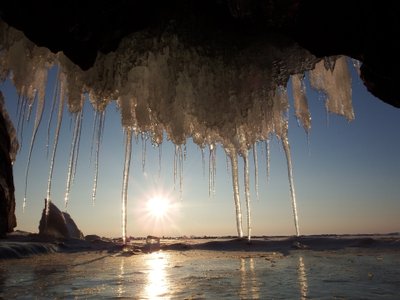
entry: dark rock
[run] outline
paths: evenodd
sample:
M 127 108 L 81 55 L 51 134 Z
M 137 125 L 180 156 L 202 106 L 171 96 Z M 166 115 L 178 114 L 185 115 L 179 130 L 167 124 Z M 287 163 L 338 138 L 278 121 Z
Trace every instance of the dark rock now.
M 87 235 L 85 236 L 85 240 L 89 242 L 93 242 L 96 241 L 101 240 L 101 237 L 97 235 L 93 234 L 89 235 Z
M 5 237 L 6 233 L 12 232 L 16 226 L 15 207 L 14 187 L 12 166 L 13 148 L 13 138 L 12 140 L 13 129 L 7 113 L 4 106 L 2 93 L 0 91 L 0 237 Z
M 39 225 L 39 235 L 57 238 L 67 238 L 84 239 L 84 235 L 79 229 L 69 214 L 65 212 L 61 212 L 51 201 L 47 202 L 45 199 L 45 207 L 43 210 L 41 219 Z M 46 217 L 46 205 L 49 205 L 48 210 L 48 214 Z
M 241 48 L 256 44 L 264 39 L 267 34 L 276 33 L 284 35 L 315 55 L 320 58 L 339 55 L 347 55 L 362 62 L 361 76 L 368 90 L 377 97 L 394 106 L 400 107 L 400 100 L 398 88 L 400 64 L 396 58 L 400 48 L 397 38 L 400 34 L 400 1 L 348 0 L 323 1 L 317 0 L 175 0 L 147 0 L 137 1 L 115 0 L 81 1 L 83 0 L 62 1 L 38 0 L 34 1 L 20 0 L 0 1 L 0 17 L 11 26 L 23 31 L 27 37 L 39 46 L 44 46 L 55 52 L 63 51 L 65 55 L 84 70 L 91 68 L 99 52 L 106 54 L 116 49 L 124 36 L 141 30 L 155 37 L 165 30 L 171 30 L 171 23 L 179 34 L 189 38 L 192 46 L 200 45 L 209 49 L 216 48 L 230 56 L 233 51 L 241 51 Z

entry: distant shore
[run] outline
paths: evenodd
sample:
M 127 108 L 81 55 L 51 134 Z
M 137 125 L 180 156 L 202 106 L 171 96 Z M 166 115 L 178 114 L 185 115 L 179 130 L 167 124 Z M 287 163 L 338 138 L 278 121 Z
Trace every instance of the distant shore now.
M 158 251 L 187 251 L 194 250 L 217 251 L 228 251 L 253 252 L 257 253 L 264 252 L 279 252 L 286 255 L 293 251 L 332 251 L 346 249 L 358 250 L 356 249 L 377 250 L 400 250 L 400 233 L 380 234 L 330 235 L 288 236 L 263 236 L 253 237 L 250 242 L 245 238 L 238 238 L 230 236 L 220 237 L 216 236 L 210 237 L 162 237 L 157 244 L 146 243 L 146 237 L 131 238 L 127 246 L 122 245 L 121 239 L 102 238 L 95 235 L 87 235 L 85 240 L 71 239 L 59 239 L 42 237 L 36 234 L 21 232 L 14 232 L 5 239 L 0 239 L 0 259 L 24 258 L 36 255 L 61 252 L 66 253 L 94 251 L 120 252 L 126 256 Z

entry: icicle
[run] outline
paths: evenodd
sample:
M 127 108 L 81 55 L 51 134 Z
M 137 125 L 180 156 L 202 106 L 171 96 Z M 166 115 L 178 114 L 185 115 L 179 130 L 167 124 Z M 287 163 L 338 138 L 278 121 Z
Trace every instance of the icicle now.
M 142 149 L 142 172 L 145 172 L 146 153 L 147 143 L 147 135 L 146 133 L 142 133 L 141 135 Z
M 18 104 L 16 112 L 17 127 L 16 128 L 17 135 L 18 137 L 20 125 L 21 122 L 21 118 L 23 121 L 23 114 L 24 108 L 26 103 L 24 97 L 20 94 L 18 94 Z
M 227 174 L 231 174 L 230 165 L 229 159 L 228 155 L 225 155 L 226 164 L 226 168 Z
M 65 195 L 64 201 L 65 205 L 65 208 L 67 208 L 72 181 L 74 166 L 75 159 L 77 147 L 77 144 L 79 132 L 81 116 L 82 111 L 79 111 L 75 116 L 75 123 L 74 130 L 71 147 L 70 152 L 69 163 L 67 177 L 67 181 Z
M 21 101 L 22 101 L 21 108 L 21 109 L 18 116 L 17 129 L 17 134 L 19 137 L 20 145 L 20 149 L 18 150 L 21 150 L 23 143 L 23 136 L 24 120 L 26 112 L 27 104 L 27 100 L 26 98 L 22 96 Z
M 216 147 L 214 144 L 210 144 L 209 153 L 209 197 L 214 196 L 215 196 L 215 186 L 216 166 Z
M 232 170 L 232 183 L 234 195 L 234 199 L 236 212 L 236 223 L 237 227 L 238 237 L 242 238 L 243 236 L 242 223 L 242 217 L 240 199 L 239 189 L 239 185 L 238 166 L 237 155 L 235 151 L 234 151 L 229 154 L 229 156 L 231 160 Z
M 59 69 L 57 72 L 55 86 L 53 92 L 52 102 L 50 111 L 50 115 L 48 120 L 47 129 L 46 148 L 46 156 L 47 158 L 49 153 L 50 135 L 50 130 L 53 117 L 54 113 L 55 107 L 59 93 L 58 94 L 59 86 L 59 80 L 58 82 L 59 74 Z
M 103 125 L 105 121 L 105 111 L 100 112 L 99 124 L 97 130 L 96 146 L 95 161 L 95 173 L 93 182 L 92 195 L 92 206 L 93 204 L 94 206 L 96 197 L 98 180 L 99 166 L 99 157 L 101 141 L 103 129 Z
M 96 139 L 98 136 L 96 134 L 99 128 L 98 129 L 99 115 L 98 111 L 95 110 L 93 116 L 93 120 L 92 135 L 90 152 L 89 167 L 91 164 L 93 155 L 94 145 L 95 144 L 97 143 Z
M 127 241 L 127 204 L 128 192 L 129 174 L 131 157 L 132 145 L 132 129 L 127 127 L 125 134 L 125 152 L 124 169 L 123 174 L 122 197 L 122 236 L 123 244 L 126 245 Z
M 32 112 L 33 106 L 33 102 L 30 102 L 28 98 L 28 108 L 27 117 L 26 121 L 28 122 L 30 121 L 30 117 Z
M 22 97 L 19 93 L 17 100 L 17 104 L 16 115 L 17 120 L 22 106 Z
M 183 191 L 183 169 L 184 155 L 184 151 L 182 147 L 184 146 L 180 145 L 179 147 L 178 156 L 179 175 L 179 188 L 180 198 L 182 201 Z
M 63 114 L 65 96 L 60 94 L 59 99 L 57 118 L 57 122 L 56 129 L 54 134 L 53 149 L 51 156 L 49 172 L 48 183 L 47 190 L 46 201 L 50 202 L 51 198 L 51 187 L 52 181 L 53 171 L 58 144 L 59 139 L 59 135 L 62 122 Z M 48 215 L 48 211 L 46 211 L 46 215 Z M 45 207 L 47 208 L 50 206 L 48 205 Z
M 306 96 L 306 90 L 303 78 L 303 75 L 296 74 L 291 77 L 292 81 L 292 89 L 293 93 L 294 105 L 296 117 L 301 126 L 305 129 L 306 133 L 309 133 L 311 126 L 311 115 L 309 111 L 308 104 Z
M 201 152 L 202 162 L 203 178 L 205 178 L 205 158 L 204 147 L 201 147 Z
M 71 181 L 73 184 L 75 177 L 76 173 L 77 163 L 79 155 L 80 144 L 82 128 L 83 111 L 83 107 L 82 110 L 80 112 L 80 116 L 78 124 L 78 134 L 77 139 L 75 152 L 74 157 L 73 167 Z
M 176 188 L 177 172 L 177 161 L 178 146 L 176 145 L 175 144 L 174 160 L 174 191 Z
M 294 186 L 293 173 L 291 157 L 289 141 L 288 140 L 287 135 L 286 135 L 282 137 L 282 146 L 283 146 L 286 157 L 287 162 L 288 176 L 289 181 L 290 189 L 292 204 L 293 215 L 294 219 L 296 233 L 296 237 L 300 235 L 300 232 L 298 222 L 297 206 L 296 201 L 295 187 Z
M 244 170 L 244 179 L 245 195 L 247 214 L 247 220 L 248 238 L 249 243 L 251 240 L 251 212 L 250 193 L 249 173 L 249 170 L 248 151 L 247 152 L 243 154 Z
M 323 60 L 316 64 L 314 69 L 309 72 L 310 76 L 310 83 L 312 87 L 318 91 L 322 91 L 326 96 L 326 108 L 328 112 L 338 114 L 346 117 L 350 121 L 354 119 L 354 113 L 352 105 L 351 78 L 350 71 L 349 73 L 346 57 L 342 56 L 336 59 L 333 71 L 325 69 Z
M 266 157 L 266 173 L 267 183 L 269 182 L 270 176 L 270 141 L 268 138 L 265 143 Z
M 158 144 L 159 155 L 158 164 L 159 162 L 158 174 L 159 179 L 161 177 L 161 173 L 162 167 L 161 169 L 162 163 L 162 144 Z
M 257 147 L 257 143 L 254 143 L 253 149 L 253 153 L 254 169 L 255 187 L 256 196 L 256 200 L 259 201 L 259 191 L 258 174 L 258 162 Z
M 31 141 L 29 149 L 28 159 L 26 168 L 25 179 L 24 199 L 23 202 L 23 210 L 25 209 L 26 205 L 27 194 L 28 178 L 33 147 L 35 143 L 35 139 L 38 131 L 39 126 L 41 122 L 43 113 L 44 105 L 44 97 L 37 97 L 37 105 L 35 119 Z

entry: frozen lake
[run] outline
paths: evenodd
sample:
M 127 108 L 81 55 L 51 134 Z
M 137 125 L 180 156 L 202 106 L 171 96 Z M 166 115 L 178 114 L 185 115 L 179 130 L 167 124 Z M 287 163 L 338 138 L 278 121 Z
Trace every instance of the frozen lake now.
M 0 260 L 0 299 L 100 299 L 113 299 L 117 298 L 136 299 L 328 299 L 400 299 L 400 253 L 397 247 L 390 249 L 366 248 L 349 248 L 322 250 L 261 251 L 238 251 L 229 246 L 218 250 L 163 250 L 151 253 L 140 253 L 96 251 L 73 253 L 56 253 L 32 256 L 28 258 Z

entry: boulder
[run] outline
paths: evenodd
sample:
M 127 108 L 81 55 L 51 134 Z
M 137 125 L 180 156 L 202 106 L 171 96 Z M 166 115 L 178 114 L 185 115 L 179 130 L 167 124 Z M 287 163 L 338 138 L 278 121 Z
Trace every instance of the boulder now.
M 41 219 L 39 225 L 39 235 L 48 237 L 59 238 L 65 238 L 67 239 L 71 238 L 80 239 L 84 239 L 84 235 L 79 229 L 74 221 L 68 213 L 60 211 L 57 206 L 50 201 L 45 201 L 45 207 L 43 210 Z M 45 214 L 48 209 L 47 215 Z M 47 210 L 47 205 L 49 206 Z

